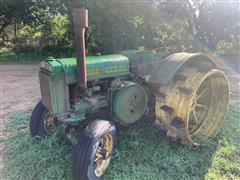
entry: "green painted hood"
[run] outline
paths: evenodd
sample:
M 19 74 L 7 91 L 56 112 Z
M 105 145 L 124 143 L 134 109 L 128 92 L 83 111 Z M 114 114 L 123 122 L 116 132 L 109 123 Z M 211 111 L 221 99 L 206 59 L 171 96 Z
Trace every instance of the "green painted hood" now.
M 87 56 L 86 58 L 87 74 L 87 79 L 90 80 L 96 80 L 96 79 L 113 77 L 122 76 L 128 74 L 129 74 L 129 61 L 127 57 L 122 55 L 101 55 L 99 56 Z M 49 70 L 50 68 L 52 72 L 49 74 L 54 75 L 61 74 L 65 74 L 65 78 L 67 82 L 68 83 L 72 83 L 76 82 L 76 74 L 77 70 L 76 63 L 76 59 L 75 57 L 73 58 L 67 58 L 55 59 L 51 58 L 41 63 L 41 69 L 46 71 L 47 70 L 46 66 L 47 64 Z

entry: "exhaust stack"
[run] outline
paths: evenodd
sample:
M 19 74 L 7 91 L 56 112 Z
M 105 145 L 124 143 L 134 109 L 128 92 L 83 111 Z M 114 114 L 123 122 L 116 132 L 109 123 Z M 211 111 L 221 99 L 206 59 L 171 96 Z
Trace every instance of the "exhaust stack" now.
M 76 50 L 77 60 L 77 76 L 78 86 L 80 89 L 81 90 L 86 90 L 87 88 L 87 83 L 86 64 L 85 44 L 85 30 L 88 26 L 88 10 L 84 8 L 74 8 L 72 14 L 73 18 L 74 30 L 74 38 Z

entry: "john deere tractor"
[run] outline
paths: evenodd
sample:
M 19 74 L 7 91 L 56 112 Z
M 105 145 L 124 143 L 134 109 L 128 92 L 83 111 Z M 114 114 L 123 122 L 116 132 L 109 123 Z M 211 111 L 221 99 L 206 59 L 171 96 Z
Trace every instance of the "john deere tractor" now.
M 58 130 L 62 130 L 76 147 L 75 151 L 73 171 L 75 179 L 99 179 L 104 173 L 108 166 L 116 144 L 116 132 L 115 123 L 125 126 L 136 122 L 146 115 L 155 120 L 155 124 L 166 132 L 167 136 L 174 139 L 180 139 L 182 143 L 191 146 L 203 140 L 207 140 L 215 136 L 220 128 L 227 112 L 229 99 L 229 83 L 223 72 L 218 69 L 214 60 L 203 54 L 177 53 L 164 58 L 159 52 L 127 51 L 121 54 L 107 55 L 85 56 L 84 33 L 88 23 L 88 11 L 83 8 L 73 10 L 73 18 L 76 50 L 77 58 L 64 58 L 60 59 L 50 58 L 41 63 L 39 74 L 41 93 L 41 101 L 37 103 L 30 118 L 30 131 L 32 136 L 46 137 Z M 79 133 L 79 125 L 85 122 L 90 122 L 83 131 Z

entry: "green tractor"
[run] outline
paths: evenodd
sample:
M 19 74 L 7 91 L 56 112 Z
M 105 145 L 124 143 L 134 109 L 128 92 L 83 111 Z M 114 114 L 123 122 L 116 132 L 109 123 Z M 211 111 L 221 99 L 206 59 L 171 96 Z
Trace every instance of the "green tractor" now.
M 34 109 L 30 118 L 30 131 L 32 136 L 46 137 L 60 128 L 76 147 L 75 151 L 73 171 L 75 179 L 99 179 L 104 173 L 108 166 L 116 144 L 116 129 L 114 124 L 128 125 L 136 122 L 144 116 L 154 119 L 156 126 L 166 131 L 167 136 L 174 139 L 180 139 L 182 143 L 191 146 L 202 140 L 206 140 L 215 136 L 220 128 L 227 112 L 230 92 L 227 78 L 222 71 L 218 70 L 215 62 L 207 56 L 202 54 L 177 53 L 164 58 L 160 53 L 136 51 L 128 51 L 121 54 L 107 55 L 85 56 L 84 35 L 88 22 L 86 9 L 74 9 L 73 14 L 77 58 L 66 58 L 58 59 L 50 58 L 42 62 L 39 72 L 39 76 L 41 92 L 41 100 Z M 85 121 L 89 123 L 80 135 L 78 126 Z

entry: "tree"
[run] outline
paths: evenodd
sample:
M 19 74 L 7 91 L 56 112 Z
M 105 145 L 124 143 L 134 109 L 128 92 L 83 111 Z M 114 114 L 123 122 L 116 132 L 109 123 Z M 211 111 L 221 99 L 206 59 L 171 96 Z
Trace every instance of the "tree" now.
M 2 33 L 7 26 L 11 24 L 24 23 L 28 23 L 33 22 L 36 18 L 33 13 L 32 8 L 35 4 L 32 2 L 31 1 L 27 2 L 19 0 L 0 0 L 0 34 Z
M 172 1 L 160 0 L 155 0 L 156 3 L 162 16 L 164 16 L 170 19 L 179 19 L 186 20 L 189 24 L 191 34 L 193 35 L 198 43 L 202 43 L 202 45 L 212 49 L 216 48 L 218 42 L 223 39 L 229 39 L 234 33 L 234 36 L 239 36 L 239 28 L 237 31 L 236 26 L 239 21 L 239 2 L 234 0 L 225 1 L 217 0 L 203 1 L 205 0 L 176 0 Z

